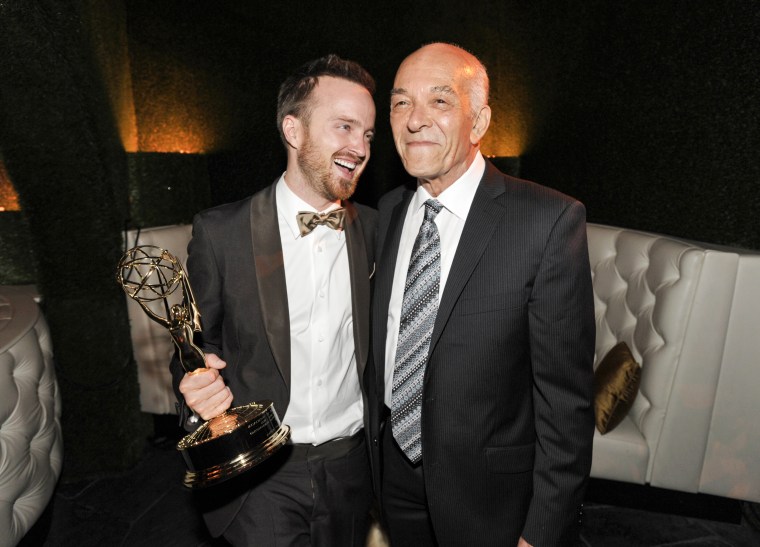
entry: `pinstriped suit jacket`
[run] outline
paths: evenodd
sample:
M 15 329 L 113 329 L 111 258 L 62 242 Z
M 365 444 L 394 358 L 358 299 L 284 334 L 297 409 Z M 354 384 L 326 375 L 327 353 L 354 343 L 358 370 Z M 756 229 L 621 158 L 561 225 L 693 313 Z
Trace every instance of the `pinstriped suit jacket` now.
M 595 330 L 593 300 L 585 227 L 585 209 L 581 203 L 543 186 L 503 175 L 489 162 L 472 204 L 441 299 L 430 346 L 423 391 L 422 432 L 424 477 L 432 521 L 440 545 L 515 545 L 521 534 L 535 546 L 571 544 L 576 534 L 584 490 L 590 468 L 593 431 L 592 380 Z M 387 314 L 402 225 L 412 192 L 401 187 L 381 198 L 373 308 L 373 404 L 371 414 L 373 467 L 378 486 L 379 437 L 383 386 Z

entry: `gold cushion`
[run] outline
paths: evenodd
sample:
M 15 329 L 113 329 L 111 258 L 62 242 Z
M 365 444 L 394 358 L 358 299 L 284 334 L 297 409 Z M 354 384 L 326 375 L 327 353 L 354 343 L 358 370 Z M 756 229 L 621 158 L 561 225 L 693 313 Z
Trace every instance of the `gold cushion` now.
M 605 356 L 596 369 L 594 375 L 594 387 L 596 426 L 602 435 L 611 431 L 622 421 L 629 411 L 639 390 L 641 375 L 641 368 L 634 358 L 629 348 L 625 342 L 618 342 Z

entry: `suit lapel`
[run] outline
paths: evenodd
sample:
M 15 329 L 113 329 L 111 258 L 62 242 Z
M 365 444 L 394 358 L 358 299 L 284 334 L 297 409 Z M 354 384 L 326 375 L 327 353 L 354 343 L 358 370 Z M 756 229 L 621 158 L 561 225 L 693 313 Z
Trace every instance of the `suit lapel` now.
M 253 252 L 259 297 L 266 334 L 275 362 L 289 390 L 291 381 L 290 352 L 290 333 L 288 301 L 282 249 L 280 237 L 275 194 L 276 183 L 253 195 L 251 202 L 251 231 L 253 246 Z
M 486 248 L 499 221 L 503 217 L 504 208 L 494 199 L 505 191 L 502 175 L 487 161 L 486 170 L 477 190 L 463 229 L 440 302 L 432 335 L 429 353 L 431 355 L 449 317 L 464 287 Z
M 367 251 L 361 221 L 356 207 L 349 202 L 345 202 L 346 218 L 344 226 L 349 267 L 352 298 L 353 326 L 356 361 L 360 382 L 363 375 L 367 359 L 369 343 L 369 315 L 367 311 L 370 307 L 370 288 Z

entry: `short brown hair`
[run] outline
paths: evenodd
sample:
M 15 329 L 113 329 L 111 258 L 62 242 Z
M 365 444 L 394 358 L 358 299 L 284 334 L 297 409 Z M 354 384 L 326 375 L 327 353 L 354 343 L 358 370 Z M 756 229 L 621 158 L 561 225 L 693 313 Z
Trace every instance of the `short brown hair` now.
M 283 119 L 290 114 L 299 118 L 308 125 L 310 115 L 309 98 L 320 77 L 327 76 L 344 79 L 358 84 L 367 89 L 373 96 L 375 91 L 375 82 L 372 76 L 360 65 L 353 61 L 343 59 L 334 54 L 330 54 L 302 65 L 283 82 L 279 89 L 277 107 L 277 124 L 283 143 L 287 145 L 282 128 Z

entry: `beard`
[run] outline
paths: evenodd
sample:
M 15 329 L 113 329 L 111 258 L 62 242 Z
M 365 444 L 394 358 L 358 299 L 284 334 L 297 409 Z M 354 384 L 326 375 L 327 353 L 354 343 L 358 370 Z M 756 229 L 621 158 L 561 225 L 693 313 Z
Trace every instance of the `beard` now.
M 349 180 L 333 173 L 333 157 L 325 161 L 320 152 L 313 144 L 311 138 L 307 137 L 300 149 L 297 156 L 297 161 L 300 169 L 313 189 L 322 197 L 330 201 L 347 200 L 354 193 L 358 180 L 358 165 L 353 176 Z

